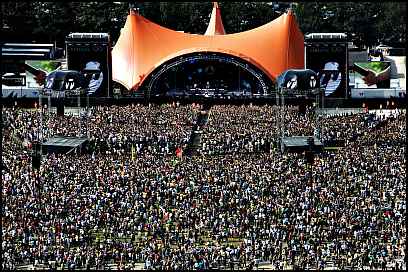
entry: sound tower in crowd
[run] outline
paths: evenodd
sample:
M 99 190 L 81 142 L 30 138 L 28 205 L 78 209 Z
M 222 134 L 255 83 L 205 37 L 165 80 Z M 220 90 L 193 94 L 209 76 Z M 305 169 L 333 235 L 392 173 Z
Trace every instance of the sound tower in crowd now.
M 57 100 L 57 116 L 64 116 L 64 98 L 60 98 L 58 99 Z
M 71 33 L 66 38 L 66 50 L 68 70 L 73 70 L 81 72 L 87 80 L 89 88 L 88 89 L 88 94 L 92 96 L 103 97 L 112 97 L 112 78 L 111 43 L 109 34 L 105 33 Z
M 324 95 L 328 97 L 347 98 L 348 96 L 348 46 L 347 35 L 344 33 L 313 33 L 305 35 L 305 68 L 315 71 L 318 75 L 320 81 L 320 85 L 324 90 Z
M 41 164 L 41 143 L 39 142 L 33 142 L 32 149 L 31 159 L 32 161 L 32 167 L 35 169 L 39 169 Z

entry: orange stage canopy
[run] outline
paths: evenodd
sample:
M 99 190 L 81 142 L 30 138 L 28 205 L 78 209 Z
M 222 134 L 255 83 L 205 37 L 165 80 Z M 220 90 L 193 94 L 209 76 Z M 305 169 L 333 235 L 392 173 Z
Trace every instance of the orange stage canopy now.
M 167 61 L 182 55 L 197 52 L 214 52 L 228 54 L 246 60 L 257 67 L 273 80 L 284 71 L 290 69 L 304 69 L 304 37 L 298 26 L 294 16 L 291 11 L 264 25 L 248 31 L 238 33 L 221 35 L 214 34 L 223 34 L 220 30 L 220 21 L 223 28 L 219 12 L 213 10 L 214 20 L 213 25 L 209 25 L 206 35 L 190 34 L 176 31 L 163 27 L 148 20 L 135 12 L 131 11 L 127 18 L 125 25 L 121 30 L 121 34 L 112 52 L 112 70 L 113 80 L 120 83 L 130 90 L 137 90 L 152 71 Z M 214 9 L 219 7 L 214 5 Z

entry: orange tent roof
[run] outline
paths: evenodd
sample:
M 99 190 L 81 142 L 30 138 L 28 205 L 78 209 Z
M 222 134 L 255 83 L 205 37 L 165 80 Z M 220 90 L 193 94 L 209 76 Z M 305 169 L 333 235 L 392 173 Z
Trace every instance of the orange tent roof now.
M 226 34 L 222 21 L 220 10 L 217 2 L 213 2 L 213 8 L 209 24 L 206 31 L 204 35 L 222 35 Z
M 148 20 L 135 12 L 131 11 L 122 30 L 119 38 L 112 52 L 112 72 L 113 80 L 122 84 L 128 89 L 137 90 L 150 73 L 166 61 L 185 54 L 197 52 L 215 52 L 228 54 L 246 60 L 260 69 L 273 80 L 286 69 L 304 69 L 304 37 L 297 24 L 294 15 L 290 12 L 282 15 L 273 21 L 257 28 L 244 32 L 222 35 L 198 35 L 179 32 L 158 25 Z

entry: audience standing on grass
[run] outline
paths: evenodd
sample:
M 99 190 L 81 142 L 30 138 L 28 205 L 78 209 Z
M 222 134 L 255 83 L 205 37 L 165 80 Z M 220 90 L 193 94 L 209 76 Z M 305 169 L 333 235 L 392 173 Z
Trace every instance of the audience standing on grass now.
M 280 109 L 275 106 L 214 106 L 210 109 L 208 122 L 202 129 L 200 153 L 193 157 L 177 158 L 174 153 L 177 147 L 186 145 L 200 108 L 192 105 L 136 105 L 93 108 L 88 128 L 90 143 L 85 153 L 78 155 L 48 154 L 43 160 L 40 169 L 32 169 L 29 144 L 44 137 L 78 135 L 79 117 L 43 114 L 43 137 L 39 126 L 39 112 L 18 108 L 3 108 L 2 227 L 2 269 L 12 269 L 27 264 L 73 269 L 84 268 L 102 268 L 109 264 L 116 264 L 119 269 L 131 268 L 139 262 L 147 269 L 224 269 L 253 268 L 266 262 L 276 269 L 294 268 L 307 269 L 341 268 L 364 269 L 406 268 L 405 257 L 406 235 L 405 221 L 406 209 L 406 111 L 401 109 L 386 118 L 365 113 L 323 118 L 322 140 L 327 142 L 341 140 L 348 143 L 339 151 L 325 151 L 317 155 L 312 167 L 307 164 L 303 154 L 281 154 L 275 145 L 279 136 L 278 117 Z M 284 114 L 287 135 L 312 135 L 316 119 L 311 110 L 304 114 L 299 113 L 296 107 L 285 107 Z

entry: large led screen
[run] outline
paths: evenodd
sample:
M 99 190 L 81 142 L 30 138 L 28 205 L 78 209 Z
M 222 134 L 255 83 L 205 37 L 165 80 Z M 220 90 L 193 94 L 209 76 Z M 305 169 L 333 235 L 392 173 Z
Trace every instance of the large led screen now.
M 101 97 L 105 97 L 109 96 L 109 89 L 111 85 L 111 78 L 109 66 L 109 48 L 107 44 L 85 43 L 67 43 L 67 57 L 68 69 L 81 72 L 87 80 L 89 89 L 88 94 Z
M 318 75 L 320 81 L 320 85 L 324 90 L 325 96 L 336 97 L 346 97 L 347 87 L 347 43 L 315 42 L 306 46 L 306 68 L 315 71 Z
M 391 67 L 390 62 L 384 61 L 371 61 L 369 62 L 357 62 L 353 64 L 353 70 L 351 74 L 354 78 L 354 88 L 390 88 L 390 74 Z

